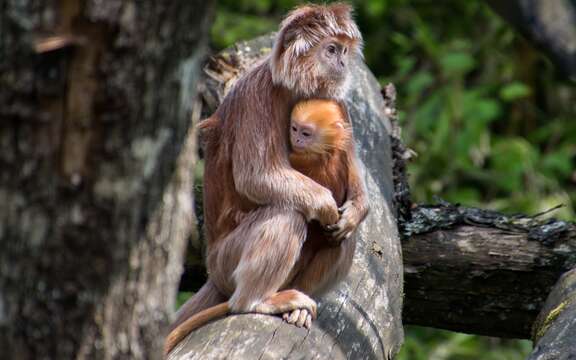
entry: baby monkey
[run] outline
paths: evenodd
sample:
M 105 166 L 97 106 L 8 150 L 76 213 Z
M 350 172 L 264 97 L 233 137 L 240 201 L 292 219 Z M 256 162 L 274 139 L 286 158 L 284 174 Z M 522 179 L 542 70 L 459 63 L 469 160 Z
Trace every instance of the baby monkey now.
M 348 151 L 353 145 L 352 131 L 347 120 L 347 116 L 342 107 L 337 102 L 330 100 L 314 99 L 300 102 L 295 106 L 291 114 L 290 133 L 290 141 L 292 148 L 289 157 L 290 164 L 295 169 L 331 191 L 342 214 L 348 186 L 348 175 L 350 170 L 349 156 Z M 351 235 L 351 230 L 340 222 L 336 225 L 327 225 L 326 230 L 333 232 L 329 239 L 339 242 Z M 311 236 L 309 231 L 308 241 Z
M 314 99 L 297 103 L 291 114 L 290 131 L 290 143 L 292 148 L 289 154 L 289 160 L 292 167 L 332 192 L 333 197 L 339 207 L 340 219 L 336 224 L 323 227 L 317 222 L 308 223 L 306 239 L 300 251 L 298 259 L 292 268 L 289 282 L 283 285 L 280 292 L 300 291 L 308 296 L 317 296 L 329 290 L 345 277 L 351 266 L 355 248 L 355 239 L 349 237 L 368 214 L 368 209 L 363 182 L 357 165 L 351 128 L 345 110 L 337 101 Z M 170 333 L 165 344 L 165 353 L 169 353 L 176 344 L 193 330 L 214 319 L 230 313 L 230 307 L 227 301 L 199 312 L 189 318 Z M 312 314 L 304 309 L 282 313 L 284 320 L 299 327 L 310 327 L 312 319 L 316 317 L 315 306 Z M 200 124 L 203 137 L 217 136 L 214 120 L 210 119 Z

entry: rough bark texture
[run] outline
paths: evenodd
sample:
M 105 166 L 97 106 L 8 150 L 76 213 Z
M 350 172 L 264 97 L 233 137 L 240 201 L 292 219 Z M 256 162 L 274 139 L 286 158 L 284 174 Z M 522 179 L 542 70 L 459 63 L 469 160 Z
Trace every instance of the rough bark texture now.
M 532 43 L 549 57 L 561 73 L 569 77 L 572 81 L 576 81 L 576 3 L 572 0 L 548 0 L 544 1 L 532 0 L 485 0 L 489 5 L 501 16 Z
M 576 343 L 575 339 L 576 329 L 576 267 L 562 276 L 548 297 L 545 304 L 534 325 L 533 332 L 533 339 L 535 346 L 528 360 L 567 360 L 576 358 Z
M 564 271 L 576 266 L 576 225 L 561 221 L 545 221 L 523 216 L 507 217 L 499 213 L 444 204 L 437 206 L 424 206 L 413 209 L 412 220 L 404 225 L 409 237 L 403 243 L 405 293 L 403 319 L 404 323 L 421 325 L 492 336 L 523 338 L 530 338 L 531 328 L 550 290 Z
M 352 270 L 346 281 L 319 301 L 319 317 L 310 331 L 296 328 L 283 322 L 279 317 L 256 315 L 237 315 L 213 322 L 192 333 L 170 354 L 169 359 L 208 359 L 212 358 L 261 359 L 391 359 L 398 350 L 403 338 L 403 333 L 400 319 L 402 300 L 402 273 L 400 247 L 392 203 L 393 191 L 390 142 L 389 138 L 390 124 L 384 113 L 384 106 L 377 82 L 363 63 L 359 61 L 354 64 L 354 89 L 346 101 L 354 126 L 354 134 L 359 147 L 359 155 L 367 169 L 366 176 L 370 198 L 371 213 L 359 231 L 359 243 Z M 270 50 L 272 37 L 264 37 L 248 43 L 242 43 L 214 59 L 207 68 L 207 88 L 202 97 L 212 111 L 241 70 L 245 69 L 253 59 Z
M 185 242 L 193 225 L 191 169 L 194 161 L 194 136 L 188 132 L 201 55 L 211 12 L 210 2 L 205 0 L 158 2 L 75 0 L 24 1 L 6 0 L 0 6 L 0 356 L 7 359 L 122 359 L 160 358 L 162 331 L 172 310 Z

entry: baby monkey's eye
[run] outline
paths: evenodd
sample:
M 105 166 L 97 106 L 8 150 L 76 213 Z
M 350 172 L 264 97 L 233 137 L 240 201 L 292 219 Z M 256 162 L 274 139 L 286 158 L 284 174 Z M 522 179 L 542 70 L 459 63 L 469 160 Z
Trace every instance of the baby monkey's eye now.
M 307 132 L 302 132 L 302 135 L 305 137 L 309 137 L 311 134 Z
M 291 129 L 293 131 L 297 131 L 297 128 L 294 126 L 292 126 Z

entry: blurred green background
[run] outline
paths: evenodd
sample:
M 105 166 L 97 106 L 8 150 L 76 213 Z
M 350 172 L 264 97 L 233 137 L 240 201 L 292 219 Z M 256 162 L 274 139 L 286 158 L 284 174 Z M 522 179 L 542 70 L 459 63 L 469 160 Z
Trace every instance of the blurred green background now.
M 382 85 L 392 81 L 398 88 L 398 105 L 405 143 L 419 154 L 409 167 L 413 198 L 416 202 L 432 202 L 435 196 L 457 203 L 514 213 L 519 212 L 534 214 L 564 203 L 552 216 L 574 221 L 576 193 L 576 88 L 558 75 L 550 62 L 531 47 L 481 1 L 446 0 L 441 2 L 426 0 L 359 0 L 350 2 L 355 6 L 357 20 L 365 39 L 365 60 Z M 406 341 L 399 359 L 414 360 L 467 359 L 524 359 L 531 349 L 531 342 L 496 339 L 415 327 L 407 327 Z M 284 13 L 303 1 L 287 0 L 220 0 L 211 34 L 211 46 L 215 52 L 239 40 L 248 39 L 275 30 Z

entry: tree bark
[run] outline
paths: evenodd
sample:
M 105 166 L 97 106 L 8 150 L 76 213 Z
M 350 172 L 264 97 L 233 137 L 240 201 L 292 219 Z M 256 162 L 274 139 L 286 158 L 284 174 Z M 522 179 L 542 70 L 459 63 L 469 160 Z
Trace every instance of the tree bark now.
M 358 232 L 358 247 L 351 272 L 347 279 L 334 290 L 319 300 L 319 317 L 309 331 L 284 323 L 280 317 L 248 314 L 230 316 L 211 323 L 193 332 L 170 353 L 169 359 L 186 359 L 192 357 L 200 359 L 234 358 L 243 359 L 391 359 L 398 351 L 403 338 L 403 332 L 400 319 L 402 302 L 402 276 L 400 244 L 396 227 L 392 201 L 393 193 L 391 150 L 389 136 L 390 124 L 384 112 L 384 106 L 377 82 L 363 63 L 359 60 L 353 64 L 354 89 L 346 100 L 353 124 L 360 158 L 366 168 L 365 176 L 367 180 L 371 213 Z M 269 35 L 247 43 L 242 43 L 214 58 L 206 68 L 207 80 L 203 98 L 207 109 L 212 112 L 241 72 L 271 48 L 272 39 Z
M 4 1 L 0 15 L 0 270 L 0 347 L 3 359 L 126 359 L 160 358 L 163 339 L 162 332 L 173 307 L 185 243 L 193 225 L 191 169 L 195 154 L 195 140 L 189 129 L 198 68 L 203 52 L 211 11 L 211 2 L 206 0 L 137 3 L 133 1 L 110 0 L 19 1 Z
M 534 350 L 528 358 L 528 360 L 545 360 L 549 359 L 562 360 L 574 359 L 576 356 L 576 343 L 574 335 L 576 334 L 576 267 L 562 276 L 550 294 L 533 328 L 533 334 Z
M 532 326 L 550 290 L 564 271 L 576 266 L 576 225 L 560 221 L 542 221 L 527 217 L 507 217 L 498 213 L 484 210 L 461 208 L 450 205 L 414 208 L 412 220 L 404 226 L 411 235 L 403 244 L 405 291 L 403 318 L 404 323 L 420 325 L 491 336 L 522 338 L 530 338 Z M 433 224 L 433 228 L 425 228 L 424 223 Z

